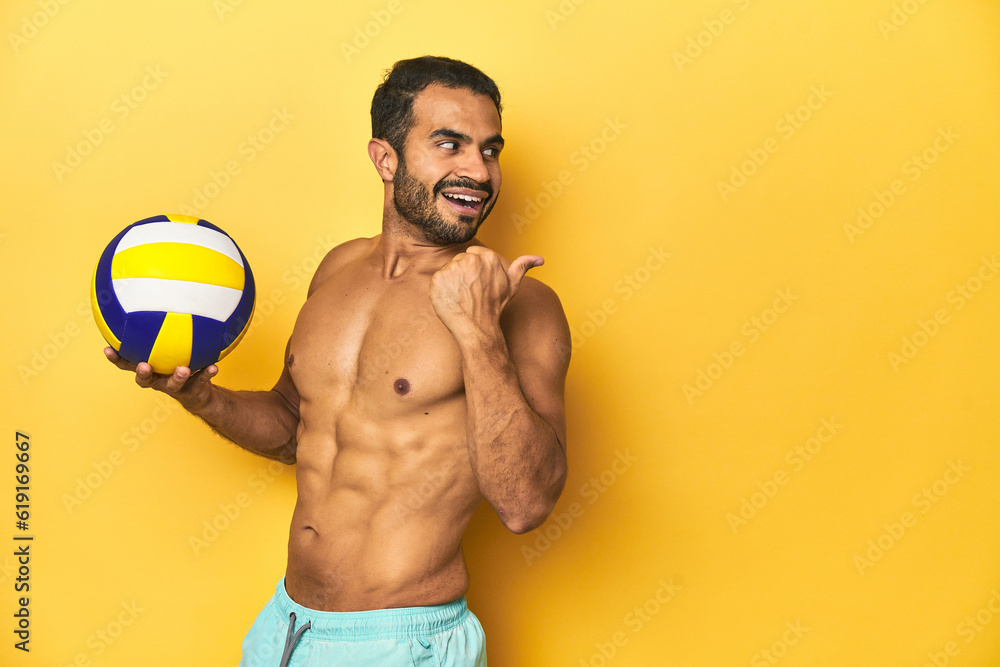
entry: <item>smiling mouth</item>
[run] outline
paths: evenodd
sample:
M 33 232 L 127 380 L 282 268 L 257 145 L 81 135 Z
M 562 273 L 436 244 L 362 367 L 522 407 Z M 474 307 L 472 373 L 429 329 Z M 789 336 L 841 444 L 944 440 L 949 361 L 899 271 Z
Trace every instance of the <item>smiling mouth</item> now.
M 450 205 L 459 212 L 466 215 L 474 214 L 481 210 L 485 198 L 472 195 L 449 193 L 442 193 L 443 196 Z

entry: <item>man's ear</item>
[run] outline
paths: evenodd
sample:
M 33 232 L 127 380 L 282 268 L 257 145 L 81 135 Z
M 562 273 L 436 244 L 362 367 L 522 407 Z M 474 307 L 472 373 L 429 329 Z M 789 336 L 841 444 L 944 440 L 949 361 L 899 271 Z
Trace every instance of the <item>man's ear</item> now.
M 372 138 L 369 142 L 368 147 L 368 154 L 383 182 L 393 182 L 398 162 L 397 154 L 393 148 L 384 140 L 376 138 Z

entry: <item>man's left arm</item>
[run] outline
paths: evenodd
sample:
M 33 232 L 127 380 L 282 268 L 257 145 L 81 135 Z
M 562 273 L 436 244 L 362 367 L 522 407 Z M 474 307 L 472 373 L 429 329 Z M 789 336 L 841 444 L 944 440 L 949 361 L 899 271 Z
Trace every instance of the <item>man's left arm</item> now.
M 432 280 L 431 298 L 440 319 L 451 330 L 461 351 L 467 403 L 467 436 L 471 464 L 481 492 L 511 532 L 524 533 L 540 525 L 551 512 L 565 484 L 567 466 L 564 385 L 569 361 L 570 331 L 558 297 L 550 288 L 537 281 L 521 282 L 526 270 L 543 262 L 538 256 L 522 256 L 506 267 L 496 252 L 474 245 L 447 264 Z

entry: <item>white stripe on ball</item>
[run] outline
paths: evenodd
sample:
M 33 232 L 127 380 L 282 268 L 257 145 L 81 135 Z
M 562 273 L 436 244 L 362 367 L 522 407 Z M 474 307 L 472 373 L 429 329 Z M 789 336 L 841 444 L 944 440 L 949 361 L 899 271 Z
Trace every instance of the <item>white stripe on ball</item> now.
M 170 312 L 203 316 L 224 322 L 233 314 L 241 299 L 244 291 L 235 289 L 202 283 L 154 278 L 127 278 L 112 280 L 113 290 L 126 313 L 139 311 Z

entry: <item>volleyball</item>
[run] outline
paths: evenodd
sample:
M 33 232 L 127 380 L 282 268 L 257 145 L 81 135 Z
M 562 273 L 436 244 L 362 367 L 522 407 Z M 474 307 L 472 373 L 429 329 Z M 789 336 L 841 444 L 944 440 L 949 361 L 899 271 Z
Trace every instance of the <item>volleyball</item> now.
M 243 337 L 252 318 L 255 302 L 254 279 L 247 260 L 232 238 L 221 229 L 197 217 L 181 215 L 158 215 L 130 224 L 108 244 L 97 263 L 91 286 L 91 304 L 96 323 L 105 340 L 123 358 L 132 363 L 148 362 L 156 373 L 171 374 L 177 366 L 186 366 L 196 372 L 222 359 L 233 350 Z

